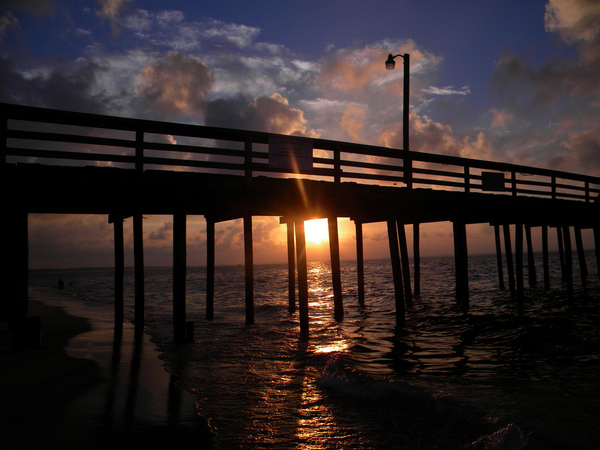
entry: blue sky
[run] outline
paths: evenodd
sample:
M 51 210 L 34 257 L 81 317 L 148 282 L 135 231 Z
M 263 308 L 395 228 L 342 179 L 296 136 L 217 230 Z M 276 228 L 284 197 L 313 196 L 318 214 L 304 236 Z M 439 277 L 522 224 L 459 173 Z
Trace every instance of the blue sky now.
M 600 176 L 600 3 L 585 0 L 471 1 L 420 0 L 370 1 L 266 1 L 4 0 L 0 5 L 0 101 L 70 110 L 276 132 L 402 148 L 402 70 L 386 71 L 383 64 L 388 53 L 411 53 L 411 150 L 526 164 Z M 164 228 L 170 220 L 162 218 L 147 227 L 149 233 Z M 489 249 L 476 237 L 486 233 L 473 231 L 473 240 L 482 251 Z M 63 219 L 46 217 L 40 226 Z M 31 232 L 33 244 L 38 234 L 34 226 Z

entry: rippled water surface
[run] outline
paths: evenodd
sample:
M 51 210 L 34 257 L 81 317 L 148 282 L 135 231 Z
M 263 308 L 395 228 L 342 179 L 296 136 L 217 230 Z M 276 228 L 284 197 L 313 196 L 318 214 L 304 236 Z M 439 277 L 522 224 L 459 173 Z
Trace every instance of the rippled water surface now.
M 589 282 L 584 290 L 576 274 L 574 299 L 568 301 L 557 261 L 551 260 L 552 290 L 546 291 L 540 286 L 528 287 L 522 314 L 509 292 L 499 290 L 494 256 L 472 256 L 469 260 L 471 307 L 465 315 L 454 302 L 454 263 L 452 258 L 423 259 L 421 294 L 407 312 L 406 327 L 396 329 L 393 284 L 389 260 L 365 262 L 365 307 L 358 307 L 355 262 L 342 263 L 344 320 L 334 321 L 329 263 L 309 263 L 309 289 L 310 341 L 299 341 L 298 313 L 288 313 L 287 268 L 284 264 L 255 267 L 255 324 L 245 326 L 244 267 L 222 267 L 216 269 L 214 321 L 205 321 L 205 271 L 201 268 L 188 268 L 187 318 L 195 323 L 194 343 L 173 345 L 171 324 L 172 278 L 171 268 L 146 269 L 147 328 L 172 373 L 180 377 L 180 385 L 198 395 L 197 409 L 215 430 L 215 448 L 598 448 L 600 400 L 600 316 L 599 282 L 593 254 L 588 254 Z M 70 286 L 65 291 L 93 306 L 106 307 L 112 300 L 112 274 L 110 269 L 32 272 L 32 285 L 54 285 L 59 276 Z M 133 273 L 126 274 L 126 301 L 128 318 L 133 319 Z

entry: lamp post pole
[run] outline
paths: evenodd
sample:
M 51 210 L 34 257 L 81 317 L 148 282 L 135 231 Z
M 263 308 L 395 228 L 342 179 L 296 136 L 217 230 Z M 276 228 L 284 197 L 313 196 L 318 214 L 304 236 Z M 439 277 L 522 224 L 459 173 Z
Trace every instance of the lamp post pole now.
M 394 70 L 395 66 L 394 58 L 403 57 L 404 68 L 403 91 L 403 150 L 409 152 L 409 102 L 410 80 L 410 55 L 406 53 L 395 55 L 389 54 L 386 63 L 386 69 L 390 70 Z M 404 178 L 408 189 L 412 189 L 412 161 L 407 155 L 405 156 L 404 167 Z

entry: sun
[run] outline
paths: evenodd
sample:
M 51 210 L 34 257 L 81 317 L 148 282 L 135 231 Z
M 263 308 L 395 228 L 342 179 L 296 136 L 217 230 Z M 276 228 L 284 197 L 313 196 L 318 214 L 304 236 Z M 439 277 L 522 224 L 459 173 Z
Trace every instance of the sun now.
M 305 236 L 307 243 L 311 243 L 317 245 L 325 243 L 329 241 L 328 227 L 328 223 L 327 219 L 315 219 L 313 220 L 305 221 Z

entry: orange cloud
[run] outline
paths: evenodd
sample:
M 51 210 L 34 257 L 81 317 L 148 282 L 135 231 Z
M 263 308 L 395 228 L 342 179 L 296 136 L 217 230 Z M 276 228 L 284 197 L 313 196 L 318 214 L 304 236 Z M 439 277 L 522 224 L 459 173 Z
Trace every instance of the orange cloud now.
M 500 110 L 495 108 L 491 109 L 492 116 L 491 127 L 506 128 L 507 124 L 513 121 L 514 118 L 513 115 L 504 109 Z
M 365 109 L 351 102 L 346 108 L 340 120 L 340 126 L 350 137 L 354 141 L 360 141 L 361 130 L 365 122 L 366 113 Z
M 165 117 L 169 117 L 185 115 L 200 115 L 204 109 L 204 97 L 212 85 L 212 74 L 210 70 L 199 58 L 187 56 L 180 52 L 169 52 L 165 58 L 142 68 L 138 77 L 138 85 L 136 89 L 137 94 L 149 107 L 157 109 L 159 113 Z
M 126 4 L 132 2 L 132 0 L 97 0 L 101 7 L 100 9 L 96 11 L 97 16 L 101 18 L 109 21 L 113 30 L 113 33 L 117 33 L 117 21 L 120 15 Z

